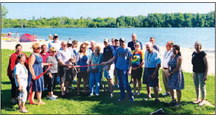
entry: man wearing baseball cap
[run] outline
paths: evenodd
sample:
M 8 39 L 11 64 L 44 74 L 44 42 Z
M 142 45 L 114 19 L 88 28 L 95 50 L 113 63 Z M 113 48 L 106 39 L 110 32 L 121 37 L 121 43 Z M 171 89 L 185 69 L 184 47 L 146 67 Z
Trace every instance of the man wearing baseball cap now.
M 114 65 L 115 51 L 113 47 L 109 44 L 109 39 L 107 38 L 104 39 L 104 44 L 105 46 L 103 50 L 103 57 L 102 62 L 105 62 L 110 61 L 110 63 L 107 63 L 104 67 L 104 76 L 105 76 L 107 80 L 109 85 L 111 99 L 113 96 L 113 85 L 112 80 L 114 76 L 113 77 L 114 71 Z

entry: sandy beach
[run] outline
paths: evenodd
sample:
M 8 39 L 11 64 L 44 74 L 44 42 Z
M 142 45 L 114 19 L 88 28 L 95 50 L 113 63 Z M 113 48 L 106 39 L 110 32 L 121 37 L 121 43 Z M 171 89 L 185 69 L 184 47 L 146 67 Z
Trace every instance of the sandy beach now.
M 185 72 L 192 72 L 191 56 L 194 50 L 195 49 L 185 48 L 181 48 L 181 51 L 183 59 L 182 66 L 182 70 Z M 31 47 L 33 43 L 34 42 L 17 42 L 15 41 L 11 42 L 1 41 L 1 48 L 3 49 L 7 49 L 14 50 L 17 43 L 20 43 L 23 47 L 23 51 L 25 51 L 32 52 L 32 48 Z M 211 75 L 215 75 L 215 50 L 203 50 L 207 53 L 208 65 L 209 69 L 208 70 L 208 74 Z M 165 47 L 160 47 L 160 54 L 163 55 L 164 50 L 165 52 Z M 47 44 L 50 42 L 48 41 L 37 41 L 41 44 Z M 103 49 L 103 44 L 97 44 L 100 45 Z M 79 44 L 81 43 L 80 41 Z M 78 46 L 79 48 L 79 45 Z

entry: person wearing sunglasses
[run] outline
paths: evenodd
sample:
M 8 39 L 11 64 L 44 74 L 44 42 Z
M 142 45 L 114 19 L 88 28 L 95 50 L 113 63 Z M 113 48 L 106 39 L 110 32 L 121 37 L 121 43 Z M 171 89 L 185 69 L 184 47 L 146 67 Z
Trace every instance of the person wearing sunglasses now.
M 81 68 L 76 68 L 78 69 L 77 78 L 77 95 L 80 95 L 80 87 L 81 79 L 83 79 L 84 91 L 84 93 L 87 93 L 87 88 L 88 80 L 89 76 L 88 67 L 79 67 Z M 87 54 L 87 48 L 85 44 L 86 43 L 84 43 L 80 45 L 79 55 L 78 58 L 77 65 L 84 66 L 84 65 L 88 65 L 89 56 Z
M 58 62 L 56 58 L 56 52 L 57 52 L 55 48 L 56 47 L 51 47 L 49 51 L 50 51 L 50 56 L 47 57 L 46 61 L 47 63 L 51 63 L 53 64 L 47 72 L 47 74 L 46 72 L 47 76 L 46 80 L 47 78 L 48 88 L 48 94 L 47 98 L 51 100 L 55 100 L 57 97 L 57 96 L 53 94 L 54 88 L 55 90 L 56 81 L 55 81 L 58 75 Z
M 90 66 L 89 69 L 90 72 L 89 81 L 90 93 L 91 91 L 90 96 L 93 96 L 95 94 L 97 96 L 99 96 L 99 92 L 100 84 L 101 77 L 100 75 L 102 71 L 102 66 L 100 65 L 96 66 Z M 91 65 L 96 64 L 100 64 L 102 61 L 102 53 L 100 53 L 101 48 L 98 46 L 96 46 L 94 51 L 95 52 L 91 54 L 93 55 L 91 55 L 89 64 Z
M 135 50 L 132 51 L 133 56 L 132 57 L 132 68 L 131 75 L 133 79 L 134 93 L 134 95 L 140 95 L 141 85 L 142 69 L 142 67 L 144 63 L 144 53 L 140 48 L 140 44 L 141 43 L 137 42 L 135 44 Z M 136 92 L 136 90 L 137 88 L 138 90 L 138 92 Z M 138 88 L 136 86 L 138 83 Z
M 41 104 L 46 104 L 42 101 L 41 97 L 42 95 L 42 91 L 44 91 L 44 77 L 42 76 L 38 79 L 35 78 L 40 75 L 42 72 L 43 74 L 43 66 L 53 65 L 49 63 L 43 63 L 43 60 L 40 54 L 41 50 L 40 44 L 39 43 L 35 43 L 32 45 L 33 51 L 33 52 L 30 56 L 28 60 L 28 65 L 30 73 L 29 78 L 29 84 L 31 81 L 33 85 L 32 86 L 32 95 L 30 96 L 33 96 L 29 98 L 31 103 L 29 104 L 36 104 L 40 105 Z M 35 103 L 34 99 L 35 93 L 35 91 L 37 96 L 38 102 L 39 103 Z

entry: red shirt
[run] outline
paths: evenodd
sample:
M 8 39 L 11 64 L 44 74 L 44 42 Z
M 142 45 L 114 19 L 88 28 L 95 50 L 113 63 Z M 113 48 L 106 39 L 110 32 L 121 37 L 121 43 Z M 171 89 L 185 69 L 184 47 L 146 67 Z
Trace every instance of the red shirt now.
M 50 56 L 50 53 L 48 52 L 44 53 L 40 53 L 41 56 L 43 60 L 43 63 L 46 63 L 47 57 Z
M 18 62 L 17 57 L 19 54 L 18 53 L 14 52 L 16 53 L 11 54 L 10 58 L 9 59 L 9 63 L 7 71 L 7 75 L 10 76 L 12 76 L 13 71 L 15 66 L 17 63 Z M 25 66 L 26 65 L 28 64 L 28 60 L 26 54 L 22 53 L 20 53 L 20 54 L 24 54 L 26 58 Z

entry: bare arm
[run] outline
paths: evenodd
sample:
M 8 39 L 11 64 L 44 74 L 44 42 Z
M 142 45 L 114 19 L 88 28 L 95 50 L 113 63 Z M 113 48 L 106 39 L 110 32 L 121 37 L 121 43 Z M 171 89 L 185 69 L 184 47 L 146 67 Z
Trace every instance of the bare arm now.
M 177 65 L 175 69 L 170 73 L 173 74 L 178 71 L 179 71 L 180 68 L 182 63 L 182 57 L 179 57 L 177 61 Z
M 207 79 L 208 65 L 207 58 L 205 55 L 203 59 L 204 61 L 206 69 L 205 67 L 205 69 L 204 80 L 208 80 Z
M 115 60 L 115 56 L 114 55 L 111 59 L 106 62 L 102 62 L 101 64 L 106 65 L 111 63 Z
M 28 64 L 29 70 L 32 76 L 32 78 L 34 81 L 36 77 L 35 74 L 33 67 L 33 65 L 35 61 L 35 56 L 32 54 L 28 60 Z
M 16 75 L 16 77 L 18 84 L 19 87 L 18 90 L 21 91 L 21 86 L 20 79 L 18 75 Z

